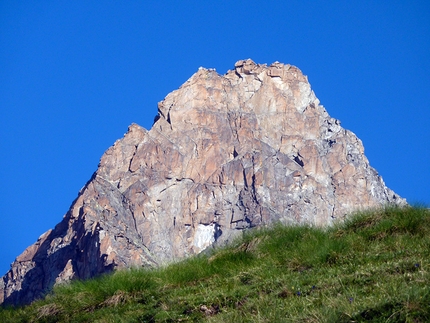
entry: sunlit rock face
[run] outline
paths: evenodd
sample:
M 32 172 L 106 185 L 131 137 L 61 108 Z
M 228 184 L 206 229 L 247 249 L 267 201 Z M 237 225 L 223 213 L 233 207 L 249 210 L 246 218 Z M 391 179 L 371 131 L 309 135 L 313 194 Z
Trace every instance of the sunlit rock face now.
M 212 245 L 228 242 L 246 229 L 278 222 L 287 224 L 302 223 L 320 226 L 329 225 L 355 210 L 391 203 L 405 205 L 405 201 L 387 187 L 366 159 L 361 141 L 351 132 L 342 128 L 339 121 L 330 117 L 313 92 L 306 78 L 298 68 L 276 62 L 269 66 L 257 64 L 250 60 L 236 62 L 234 69 L 221 76 L 213 69 L 201 68 L 177 90 L 169 94 L 159 105 L 158 115 L 151 131 L 132 123 L 125 135 L 105 152 L 95 173 L 81 191 L 62 221 L 53 229 L 42 235 L 36 243 L 25 250 L 12 265 L 11 269 L 0 281 L 0 301 L 9 304 L 26 304 L 39 297 L 55 284 L 77 278 L 84 279 L 119 268 L 138 266 L 157 266 L 199 253 Z

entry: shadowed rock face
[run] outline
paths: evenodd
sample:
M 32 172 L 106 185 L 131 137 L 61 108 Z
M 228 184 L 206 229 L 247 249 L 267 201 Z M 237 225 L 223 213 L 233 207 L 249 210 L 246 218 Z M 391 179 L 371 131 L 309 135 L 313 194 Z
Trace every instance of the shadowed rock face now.
M 235 69 L 222 76 L 211 70 L 201 68 L 177 90 L 169 94 L 159 105 L 158 115 L 150 132 L 135 124 L 131 125 L 126 134 L 105 152 L 95 173 L 82 190 L 63 219 L 54 229 L 43 234 L 34 245 L 27 248 L 13 263 L 10 270 L 0 281 L 0 302 L 7 304 L 25 304 L 41 296 L 55 284 L 75 278 L 84 279 L 119 268 L 135 266 L 155 266 L 198 253 L 209 246 L 230 241 L 245 229 L 275 222 L 329 225 L 354 210 L 390 203 L 405 204 L 405 200 L 386 187 L 381 178 L 365 158 L 361 141 L 351 132 L 342 128 L 339 121 L 329 116 L 311 89 L 306 77 L 295 67 L 276 62 L 269 66 L 256 64 L 250 60 L 236 62 Z

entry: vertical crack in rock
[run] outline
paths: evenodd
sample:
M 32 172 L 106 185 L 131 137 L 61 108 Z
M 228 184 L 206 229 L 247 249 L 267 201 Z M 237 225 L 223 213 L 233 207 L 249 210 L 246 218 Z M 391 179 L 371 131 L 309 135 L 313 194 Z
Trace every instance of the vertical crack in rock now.
M 150 131 L 135 124 L 130 125 L 126 134 L 103 154 L 97 170 L 80 192 L 61 222 L 52 230 L 48 231 L 16 258 L 10 269 L 0 280 L 0 303 L 16 305 L 26 304 L 40 297 L 54 285 L 74 279 L 84 279 L 113 270 L 135 266 L 157 266 L 199 253 L 210 246 L 223 244 L 233 240 L 245 229 L 277 222 L 292 224 L 329 225 L 355 210 L 383 205 L 389 203 L 403 205 L 407 202 L 389 189 L 365 156 L 362 142 L 351 132 L 342 128 L 339 121 L 330 117 L 313 92 L 307 78 L 297 67 L 276 62 L 270 65 L 258 64 L 249 59 L 239 61 L 224 75 L 217 74 L 215 70 L 201 68 L 178 89 L 169 94 L 158 105 L 158 114 Z

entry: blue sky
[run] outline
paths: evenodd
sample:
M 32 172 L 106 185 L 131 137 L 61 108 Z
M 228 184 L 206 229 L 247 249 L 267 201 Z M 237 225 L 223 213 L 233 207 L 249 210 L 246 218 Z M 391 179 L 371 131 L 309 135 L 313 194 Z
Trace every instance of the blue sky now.
M 426 1 L 116 1 L 0 1 L 0 177 L 0 275 L 4 274 L 13 260 L 42 234 L 60 221 L 81 188 L 96 169 L 103 152 L 125 133 L 129 124 L 135 122 L 149 129 L 157 112 L 157 103 L 187 80 L 201 66 L 215 69 L 223 75 L 237 60 L 250 58 L 259 63 L 283 62 L 298 66 L 308 77 L 314 91 L 331 116 L 341 120 L 342 126 L 354 132 L 363 141 L 367 158 L 383 177 L 387 185 L 410 202 L 430 203 L 430 90 L 430 2 Z

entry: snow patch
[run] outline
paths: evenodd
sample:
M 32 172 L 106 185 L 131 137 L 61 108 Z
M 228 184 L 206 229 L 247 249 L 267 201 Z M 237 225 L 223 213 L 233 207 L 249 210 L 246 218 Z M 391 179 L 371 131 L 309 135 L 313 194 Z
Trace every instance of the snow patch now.
M 196 231 L 195 231 L 193 244 L 196 249 L 197 253 L 201 252 L 213 243 L 215 242 L 215 224 L 203 225 L 205 224 L 198 224 Z

